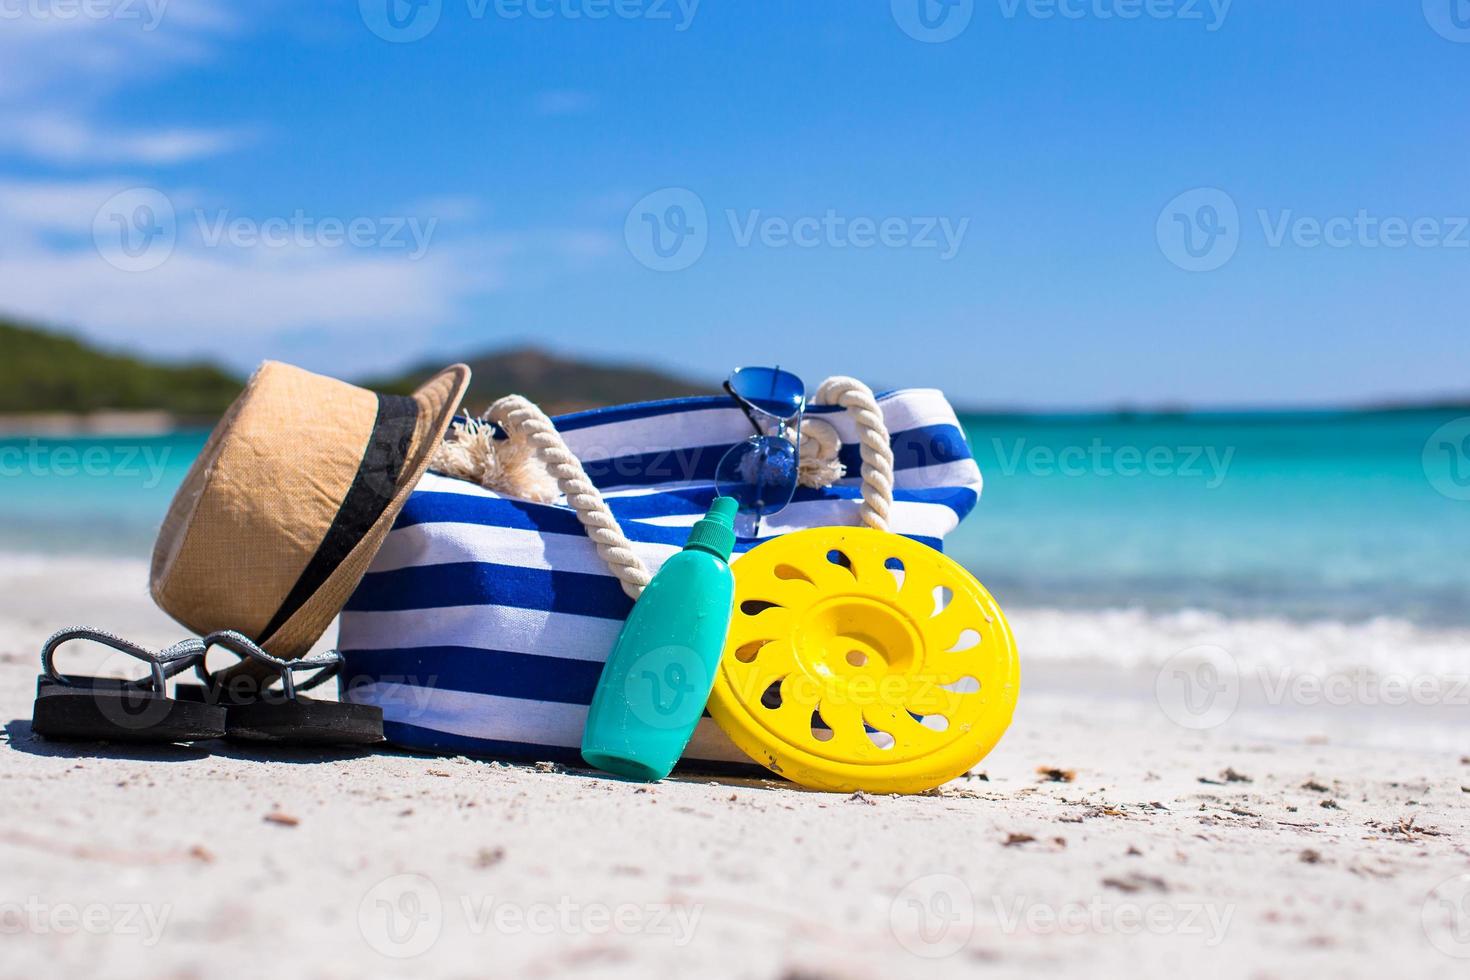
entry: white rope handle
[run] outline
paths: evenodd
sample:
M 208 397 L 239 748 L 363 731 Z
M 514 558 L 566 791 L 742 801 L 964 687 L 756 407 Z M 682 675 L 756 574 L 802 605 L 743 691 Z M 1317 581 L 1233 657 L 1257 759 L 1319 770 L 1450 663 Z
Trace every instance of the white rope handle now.
M 620 582 L 625 593 L 636 600 L 652 577 L 647 567 L 633 550 L 631 543 L 577 458 L 569 449 L 549 418 L 533 403 L 519 395 L 510 395 L 496 401 L 489 409 L 488 417 L 512 439 L 523 438 L 534 448 L 572 507 L 604 561 Z
M 617 577 L 625 593 L 636 600 L 652 577 L 601 495 L 550 420 L 534 403 L 519 395 L 509 395 L 493 403 L 486 416 L 512 440 L 522 440 L 533 449 L 564 495 L 610 570 Z M 886 425 L 871 389 L 856 379 L 839 376 L 825 380 L 817 391 L 816 403 L 844 407 L 857 425 L 863 462 L 861 519 L 867 526 L 887 531 L 893 491 L 893 457 Z M 841 474 L 832 472 L 839 443 L 834 432 L 826 422 L 812 419 L 803 420 L 803 437 L 812 441 L 819 451 L 803 461 L 803 476 L 824 479 L 819 485 L 828 485 Z
M 856 423 L 859 433 L 863 483 L 860 516 L 865 525 L 887 532 L 892 503 L 894 460 L 889 433 L 880 408 L 870 388 L 857 379 L 834 375 L 819 386 L 815 399 L 818 404 L 843 406 Z

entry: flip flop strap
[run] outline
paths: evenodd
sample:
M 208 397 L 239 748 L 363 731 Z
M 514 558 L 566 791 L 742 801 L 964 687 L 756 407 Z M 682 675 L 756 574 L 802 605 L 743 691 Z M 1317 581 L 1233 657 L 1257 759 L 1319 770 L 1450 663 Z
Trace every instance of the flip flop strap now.
M 336 675 L 342 667 L 343 657 L 336 649 L 290 661 L 275 657 L 245 635 L 233 630 L 219 630 L 206 635 L 201 643 L 203 651 L 218 645 L 244 659 L 253 659 L 272 667 L 280 677 L 283 692 L 288 699 L 294 700 L 298 692 L 313 689 Z M 195 665 L 196 672 L 208 689 L 214 687 L 215 677 L 207 667 L 202 655 Z M 297 671 L 319 670 L 316 675 L 302 682 L 297 682 L 294 676 Z
M 193 638 L 186 639 L 157 652 L 152 651 L 109 632 L 93 628 L 80 626 L 66 628 L 55 633 L 44 642 L 41 653 L 42 668 L 48 678 L 62 686 L 72 686 L 72 681 L 58 671 L 55 665 L 56 651 L 65 643 L 74 640 L 89 640 L 111 648 L 146 663 L 150 670 L 150 677 L 146 679 L 157 694 L 164 695 L 167 679 L 183 671 L 196 662 L 201 663 L 207 646 L 203 641 Z M 138 680 L 125 683 L 140 686 L 146 681 Z

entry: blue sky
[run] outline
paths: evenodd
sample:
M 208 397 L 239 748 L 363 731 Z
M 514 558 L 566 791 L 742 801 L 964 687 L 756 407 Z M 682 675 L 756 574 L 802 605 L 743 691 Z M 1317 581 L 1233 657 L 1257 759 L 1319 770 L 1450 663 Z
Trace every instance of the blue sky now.
M 108 0 L 0 0 L 0 310 L 146 352 L 217 358 L 243 369 L 267 355 L 350 376 L 527 341 L 573 353 L 652 363 L 710 379 L 741 363 L 782 363 L 810 379 L 846 372 L 880 385 L 938 385 L 964 404 L 1079 406 L 1169 402 L 1208 405 L 1316 404 L 1470 391 L 1470 192 L 1464 93 L 1470 90 L 1470 0 L 1212 0 L 812 0 L 738 4 L 723 0 L 357 0 L 322 3 Z

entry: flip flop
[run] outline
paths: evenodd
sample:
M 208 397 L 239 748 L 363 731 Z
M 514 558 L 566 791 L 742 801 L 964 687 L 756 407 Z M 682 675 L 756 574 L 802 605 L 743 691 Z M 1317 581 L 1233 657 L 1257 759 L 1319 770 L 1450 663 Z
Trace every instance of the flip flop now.
M 233 740 L 302 746 L 371 745 L 384 741 L 382 709 L 377 706 L 300 697 L 300 692 L 313 689 L 339 674 L 344 659 L 334 650 L 292 661 L 276 658 L 240 632 L 227 630 L 211 633 L 201 642 L 204 651 L 217 645 L 245 659 L 252 659 L 271 667 L 278 677 L 263 682 L 247 675 L 211 674 L 202 656 L 194 663 L 201 684 L 179 684 L 178 698 L 221 706 L 226 713 L 226 737 Z M 296 681 L 296 672 L 319 671 L 304 681 Z
M 109 633 L 85 627 L 75 627 L 56 632 L 43 645 L 31 731 L 46 738 L 58 740 L 157 743 L 185 742 L 219 738 L 226 733 L 225 709 L 215 705 L 171 698 L 167 696 L 167 680 L 203 660 L 206 644 L 196 639 L 187 639 L 156 653 Z M 71 640 L 92 640 L 149 664 L 150 676 L 139 680 L 63 675 L 55 667 L 55 655 L 59 647 Z

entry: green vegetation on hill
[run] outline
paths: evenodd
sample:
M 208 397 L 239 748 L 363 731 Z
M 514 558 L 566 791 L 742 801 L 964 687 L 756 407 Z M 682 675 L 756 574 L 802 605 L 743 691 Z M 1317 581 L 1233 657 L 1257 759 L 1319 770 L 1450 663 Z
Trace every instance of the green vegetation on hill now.
M 215 416 L 221 414 L 242 388 L 243 382 L 222 369 L 204 362 L 173 365 L 153 363 L 132 356 L 103 352 L 73 338 L 0 321 L 0 413 L 31 413 L 54 412 L 87 413 L 102 410 L 160 410 L 183 416 Z
M 178 416 L 206 418 L 221 415 L 244 385 L 242 379 L 209 363 L 172 364 L 152 362 L 136 356 L 104 351 L 77 339 L 0 319 L 0 414 L 89 413 L 104 410 L 131 411 L 163 411 Z M 530 347 L 485 353 L 468 359 L 474 375 L 466 403 L 470 411 L 481 412 L 495 399 L 514 392 L 530 398 L 553 414 L 613 404 L 711 393 L 713 386 L 638 367 L 597 364 L 561 357 Z M 434 362 L 394 376 L 359 382 L 376 391 L 407 394 L 443 366 Z
M 180 363 L 153 362 L 134 355 L 104 351 L 67 335 L 22 326 L 0 316 L 0 415 L 85 414 L 101 411 L 162 411 L 181 418 L 205 420 L 220 416 L 243 387 L 243 380 L 225 369 L 206 362 Z M 589 362 L 555 355 L 532 346 L 486 352 L 466 359 L 474 374 L 465 407 L 478 414 L 497 398 L 513 393 L 527 396 L 552 415 L 608 405 L 716 393 L 716 385 L 635 366 Z M 349 379 L 377 391 L 408 394 L 453 358 L 440 362 L 425 364 L 399 374 L 369 380 Z M 1438 398 L 1386 401 L 1341 411 L 1405 412 L 1432 409 L 1463 409 L 1470 405 L 1470 397 L 1449 395 Z M 1189 415 L 1191 410 L 1178 406 L 1141 412 L 1136 409 L 1119 410 L 1121 416 Z M 964 413 L 996 417 L 1034 415 L 1024 409 L 987 409 Z
M 597 364 L 560 357 L 535 348 L 520 348 L 489 352 L 466 360 L 474 373 L 465 406 L 475 414 L 484 411 L 494 400 L 511 393 L 524 395 L 552 415 L 601 406 L 711 393 L 716 390 L 713 386 L 644 368 Z M 422 365 L 397 377 L 367 381 L 367 387 L 390 393 L 408 393 L 444 366 L 440 363 Z

